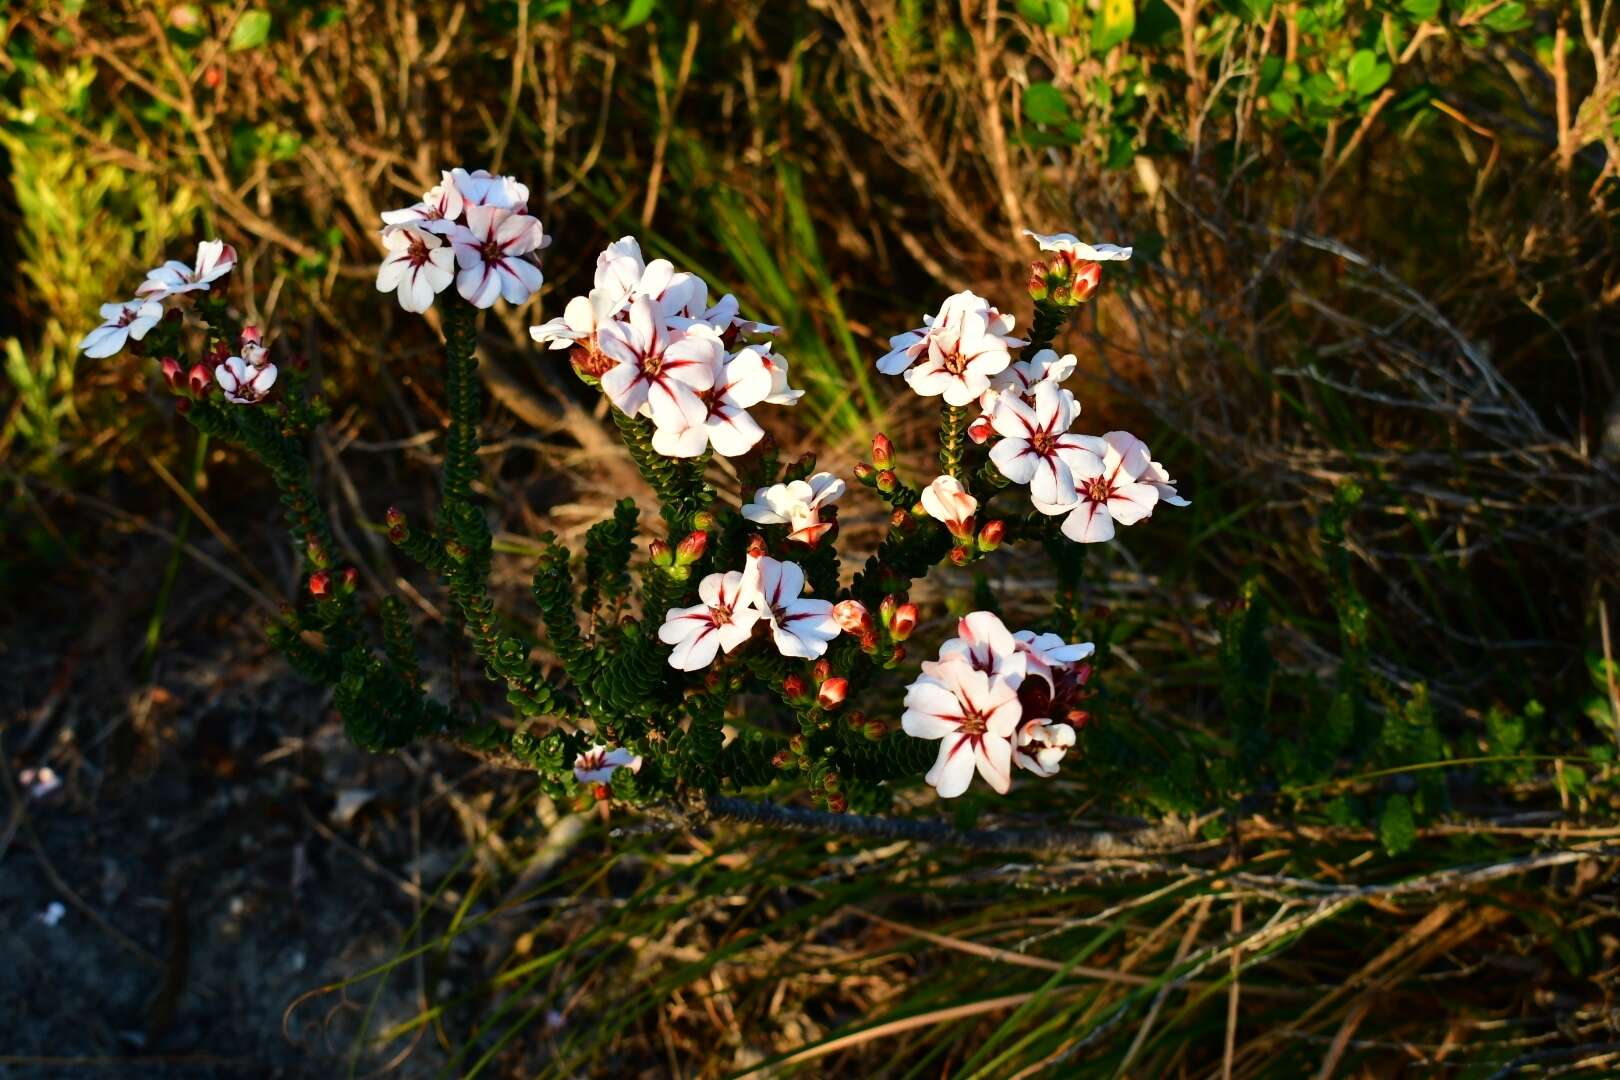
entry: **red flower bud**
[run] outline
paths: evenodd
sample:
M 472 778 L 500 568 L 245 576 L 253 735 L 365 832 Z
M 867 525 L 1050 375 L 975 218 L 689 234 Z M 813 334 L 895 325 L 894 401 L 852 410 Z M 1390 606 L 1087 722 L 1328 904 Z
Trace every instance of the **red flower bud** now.
M 406 524 L 406 519 L 404 513 L 396 506 L 390 506 L 385 512 L 385 522 L 389 528 L 393 528 L 397 526 L 402 526 Z
M 185 371 L 174 357 L 165 357 L 160 365 L 163 376 L 172 389 L 178 391 L 182 389 L 185 381 Z
M 879 491 L 886 494 L 891 493 L 895 490 L 898 482 L 896 475 L 891 469 L 880 468 L 876 475 L 876 486 Z
M 898 642 L 906 640 L 911 635 L 915 628 L 919 614 L 917 604 L 909 602 L 897 606 L 890 621 L 889 627 L 892 639 Z
M 977 445 L 982 445 L 989 439 L 994 432 L 993 426 L 988 416 L 981 415 L 970 423 L 967 432 L 970 439 Z
M 771 759 L 773 766 L 779 769 L 786 769 L 792 764 L 795 756 L 790 750 L 784 749 L 775 753 Z
M 870 629 L 872 623 L 870 614 L 862 603 L 856 600 L 846 600 L 835 604 L 832 613 L 835 621 L 844 632 L 860 635 Z
M 1076 265 L 1070 287 L 1071 300 L 1075 303 L 1081 303 L 1091 299 L 1100 283 L 1102 269 L 1100 264 L 1095 262 L 1084 262 Z
M 910 528 L 913 523 L 913 515 L 903 509 L 895 508 L 890 515 L 890 525 L 893 529 L 903 532 Z
M 834 793 L 829 796 L 827 800 L 827 806 L 829 810 L 834 813 L 843 813 L 847 811 L 848 807 L 847 799 L 842 794 Z
M 1075 676 L 1078 683 L 1082 686 L 1086 685 L 1092 676 L 1093 672 L 1093 666 L 1089 663 L 1083 663 L 1075 669 Z
M 203 363 L 196 363 L 187 374 L 187 382 L 188 388 L 192 394 L 200 397 L 206 394 L 212 384 L 212 378 L 209 370 Z
M 817 697 L 818 704 L 823 708 L 829 710 L 837 708 L 846 698 L 848 689 L 848 682 L 846 678 L 840 677 L 832 677 L 827 679 L 821 684 Z
M 822 784 L 824 790 L 830 793 L 839 791 L 841 784 L 841 779 L 836 772 L 828 772 L 824 778 Z
M 694 529 L 709 531 L 715 527 L 716 521 L 714 514 L 708 511 L 697 511 L 692 518 L 692 522 Z
M 608 785 L 601 783 L 593 784 L 592 793 L 595 799 L 600 802 L 610 799 L 610 790 Z
M 243 327 L 240 337 L 240 345 L 244 347 L 250 344 L 257 345 L 263 345 L 263 336 L 261 328 L 255 325 L 248 325 Z
M 210 65 L 204 70 L 203 80 L 206 87 L 210 89 L 215 89 L 220 86 L 223 76 L 218 66 Z
M 803 699 L 807 694 L 807 686 L 802 676 L 796 673 L 791 673 L 784 677 L 782 687 L 784 695 L 789 701 L 797 701 Z
M 765 539 L 762 535 L 756 534 L 750 538 L 749 546 L 747 550 L 748 555 L 754 557 L 762 557 L 768 554 L 768 550 Z
M 897 665 L 904 660 L 907 653 L 904 645 L 896 644 L 891 651 L 886 666 L 891 667 Z
M 984 524 L 978 535 L 978 545 L 981 551 L 987 552 L 996 550 L 1001 544 L 1005 536 L 1006 528 L 1004 521 L 996 518 Z
M 1091 716 L 1088 711 L 1081 709 L 1070 709 L 1065 717 L 1065 722 L 1078 731 L 1083 728 L 1089 723 Z
M 340 576 L 340 584 L 343 591 L 349 593 L 354 592 L 357 587 L 359 578 L 357 568 L 350 566 L 342 569 Z
M 663 567 L 667 567 L 673 565 L 673 553 L 668 543 L 660 539 L 654 539 L 649 542 L 648 550 L 652 564 Z
M 705 552 L 710 534 L 703 530 L 697 530 L 690 533 L 682 539 L 676 547 L 675 562 L 677 566 L 688 566 L 699 560 Z
M 402 544 L 408 537 L 408 529 L 402 520 L 399 524 L 389 526 L 388 531 L 388 539 L 395 544 Z
M 331 576 L 326 570 L 321 570 L 311 575 L 308 584 L 308 588 L 311 595 L 317 598 L 323 598 L 331 594 L 332 588 Z
M 790 739 L 789 746 L 790 751 L 795 755 L 802 756 L 807 748 L 807 742 L 802 734 L 796 734 Z
M 885 628 L 890 627 L 895 613 L 899 606 L 904 601 L 899 597 L 892 594 L 885 596 L 879 604 L 879 617 L 882 624 Z
M 971 560 L 971 554 L 965 546 L 957 545 L 950 550 L 948 557 L 950 562 L 956 566 L 966 566 Z
M 874 718 L 865 722 L 863 729 L 864 736 L 871 741 L 880 741 L 888 735 L 888 729 L 886 723 L 880 719 Z
M 853 473 L 857 480 L 865 484 L 872 483 L 876 473 L 874 466 L 866 462 L 856 462 L 853 467 Z
M 872 464 L 879 470 L 891 469 L 894 463 L 893 446 L 889 438 L 884 433 L 878 433 L 874 438 L 872 444 Z
M 816 661 L 812 668 L 812 676 L 815 682 L 818 686 L 827 680 L 831 673 L 831 668 L 830 661 L 824 658 Z

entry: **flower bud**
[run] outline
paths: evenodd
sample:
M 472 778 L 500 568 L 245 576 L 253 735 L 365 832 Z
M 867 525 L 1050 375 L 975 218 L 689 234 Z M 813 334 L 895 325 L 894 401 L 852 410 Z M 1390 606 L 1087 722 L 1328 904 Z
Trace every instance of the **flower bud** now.
M 896 475 L 891 469 L 880 468 L 876 475 L 876 487 L 881 493 L 888 494 L 894 492 L 898 483 Z
M 330 595 L 332 591 L 332 583 L 331 576 L 326 570 L 320 570 L 310 576 L 308 583 L 308 590 L 313 597 L 324 598 Z
M 874 653 L 878 646 L 879 640 L 875 627 L 861 630 L 859 641 L 862 650 L 869 653 Z
M 890 515 L 890 525 L 892 529 L 902 532 L 907 531 L 913 523 L 914 515 L 903 509 L 895 508 Z
M 874 438 L 872 444 L 872 463 L 874 467 L 880 470 L 892 469 L 894 463 L 893 448 L 891 441 L 884 433 L 878 433 Z
M 404 543 L 408 537 L 408 530 L 406 525 L 402 519 L 398 524 L 390 524 L 387 535 L 391 543 L 398 544 Z
M 879 604 L 879 617 L 882 624 L 886 629 L 890 627 L 897 608 L 903 601 L 893 593 L 885 596 Z
M 1028 282 L 1028 292 L 1031 299 L 1037 302 L 1047 299 L 1048 295 L 1048 278 L 1049 268 L 1046 263 L 1038 260 L 1031 264 L 1031 275 Z
M 750 539 L 749 546 L 747 550 L 747 554 L 752 557 L 762 557 L 768 554 L 768 550 L 764 536 L 755 533 Z
M 803 756 L 807 747 L 807 742 L 803 734 L 796 734 L 790 739 L 789 748 L 792 753 L 797 756 Z
M 870 741 L 880 741 L 888 735 L 888 725 L 881 719 L 873 718 L 866 721 L 863 726 L 863 736 Z
M 203 363 L 196 363 L 187 374 L 187 387 L 193 395 L 200 397 L 207 394 L 212 383 L 212 378 L 209 370 Z
M 1078 683 L 1082 686 L 1086 685 L 1092 676 L 1093 672 L 1093 666 L 1089 663 L 1081 663 L 1075 670 L 1075 676 Z
M 870 485 L 875 483 L 876 468 L 868 462 L 856 462 L 853 467 L 853 473 L 857 480 L 864 484 Z
M 649 542 L 649 555 L 652 563 L 657 566 L 668 567 L 673 565 L 674 555 L 672 550 L 668 543 L 660 539 L 654 539 Z
M 896 644 L 892 649 L 886 662 L 885 666 L 889 668 L 896 666 L 904 660 L 907 653 L 904 645 Z
M 948 555 L 949 561 L 954 565 L 959 567 L 965 566 L 971 561 L 972 555 L 966 547 L 961 545 L 957 545 L 951 549 Z
M 919 614 L 917 604 L 910 602 L 900 604 L 896 607 L 889 624 L 890 633 L 893 640 L 897 642 L 904 641 L 911 635 L 915 628 Z
M 827 800 L 827 806 L 829 810 L 834 813 L 843 813 L 847 811 L 848 807 L 847 799 L 841 793 L 832 793 Z
M 855 634 L 865 633 L 871 626 L 871 617 L 865 606 L 857 600 L 845 600 L 834 605 L 832 614 L 835 621 L 844 632 Z
M 843 677 L 832 677 L 827 679 L 821 684 L 817 697 L 817 702 L 822 708 L 830 710 L 837 708 L 846 699 L 848 688 L 848 680 Z
M 681 540 L 675 549 L 675 565 L 680 566 L 689 566 L 698 561 L 703 555 L 707 546 L 709 535 L 705 530 L 697 530 L 690 533 Z
M 858 709 L 852 710 L 846 714 L 845 723 L 853 730 L 858 731 L 863 729 L 867 721 L 867 717 L 865 713 Z
M 593 785 L 592 792 L 594 798 L 599 802 L 607 801 L 610 797 L 610 790 L 608 785 L 599 782 Z
M 350 594 L 357 589 L 359 578 L 357 569 L 351 565 L 342 569 L 339 576 L 340 588 L 343 593 Z
M 1065 722 L 1078 731 L 1089 723 L 1091 716 L 1087 710 L 1079 709 L 1070 709 L 1065 716 Z
M 835 793 L 839 791 L 841 786 L 841 779 L 836 771 L 829 771 L 823 779 L 822 785 L 823 789 L 830 793 Z
M 312 534 L 308 534 L 305 539 L 306 543 L 306 555 L 311 564 L 320 569 L 326 569 L 330 564 L 330 557 L 324 546 L 317 537 Z
M 1075 267 L 1070 287 L 1070 301 L 1077 304 L 1090 300 L 1095 293 L 1100 283 L 1102 269 L 1100 264 L 1095 262 L 1082 262 Z
M 692 518 L 692 522 L 694 529 L 707 531 L 711 530 L 715 527 L 716 521 L 714 514 L 709 511 L 697 511 Z
M 1002 544 L 1006 530 L 1005 522 L 1000 519 L 993 519 L 985 524 L 980 530 L 977 541 L 980 550 L 986 552 L 994 551 Z
M 812 668 L 812 674 L 814 681 L 818 686 L 825 682 L 831 674 L 831 668 L 830 661 L 822 657 L 816 661 Z
M 982 414 L 969 424 L 967 431 L 969 438 L 977 445 L 982 445 L 989 439 L 994 432 L 993 425 L 989 417 Z
M 795 755 L 790 750 L 784 749 L 776 752 L 771 759 L 773 766 L 779 769 L 785 769 L 791 766 L 794 760 Z
M 261 328 L 255 325 L 247 325 L 242 328 L 240 336 L 240 344 L 243 348 L 251 344 L 263 346 L 263 336 Z
M 406 519 L 404 513 L 396 506 L 390 506 L 385 512 L 385 524 L 391 529 L 397 526 L 402 526 L 406 524 Z
M 185 381 L 184 370 L 174 357 L 165 357 L 160 364 L 162 374 L 171 389 L 178 391 L 183 388 Z
M 782 688 L 784 696 L 791 702 L 798 702 L 807 696 L 807 686 L 802 676 L 796 673 L 791 673 L 783 678 Z

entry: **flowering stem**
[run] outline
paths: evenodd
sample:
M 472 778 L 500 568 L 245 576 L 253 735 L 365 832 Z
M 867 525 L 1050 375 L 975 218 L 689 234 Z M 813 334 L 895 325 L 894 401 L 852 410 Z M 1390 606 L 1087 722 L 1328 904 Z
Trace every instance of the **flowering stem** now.
M 942 472 L 966 483 L 966 478 L 963 462 L 966 444 L 966 431 L 969 421 L 967 407 L 945 405 L 942 411 L 940 430 L 941 449 L 939 456 Z
M 470 499 L 472 482 L 477 473 L 478 424 L 481 404 L 476 367 L 476 329 L 477 309 L 468 303 L 450 303 L 447 308 L 444 324 L 446 355 L 445 383 L 450 420 L 447 435 L 443 482 L 443 504 L 440 509 L 440 524 L 448 522 L 454 504 Z
M 1049 299 L 1045 299 L 1036 302 L 1030 341 L 1027 347 L 1027 355 L 1033 356 L 1041 350 L 1050 347 L 1074 308 L 1071 306 L 1061 305 Z

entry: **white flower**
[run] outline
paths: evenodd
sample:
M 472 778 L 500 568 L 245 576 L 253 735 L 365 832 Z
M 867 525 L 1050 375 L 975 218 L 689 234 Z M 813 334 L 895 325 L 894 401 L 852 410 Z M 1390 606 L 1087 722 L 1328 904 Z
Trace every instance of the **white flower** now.
M 537 265 L 522 257 L 544 245 L 545 239 L 541 223 L 533 217 L 491 205 L 473 204 L 466 207 L 467 225 L 457 225 L 450 235 L 460 272 L 457 277 L 458 292 L 477 307 L 488 308 L 503 296 L 509 303 L 518 304 L 527 300 L 543 283 L 543 275 Z
M 473 207 L 486 206 L 525 213 L 530 190 L 511 176 L 495 176 L 482 169 L 470 172 L 457 167 L 448 175 L 469 210 Z
M 1052 633 L 1039 633 L 1029 630 L 1020 630 L 1012 635 L 1020 652 L 1024 655 L 1028 672 L 1044 678 L 1050 687 L 1054 684 L 1053 675 L 1054 670 L 1066 668 L 1081 661 L 1095 653 L 1095 643 L 1066 643 L 1059 635 Z
M 949 296 L 942 304 L 936 316 L 924 316 L 924 326 L 889 338 L 890 351 L 877 361 L 878 371 L 888 375 L 901 374 L 927 352 L 934 335 L 954 332 L 968 312 L 989 310 L 988 301 L 968 290 Z M 1012 329 L 1009 321 L 1007 329 Z
M 924 397 L 942 396 L 948 405 L 961 407 L 974 402 L 989 388 L 992 377 L 1006 369 L 1011 362 L 1010 348 L 1023 346 L 1024 342 L 1009 335 L 1014 320 L 989 307 L 967 310 L 953 323 L 942 326 L 939 320 L 929 330 L 927 357 L 905 370 L 904 377 L 915 392 Z
M 611 320 L 622 309 L 623 303 L 600 289 L 593 289 L 588 296 L 577 296 L 569 301 L 562 315 L 539 325 L 530 327 L 530 335 L 536 342 L 549 345 L 551 349 L 564 349 L 579 345 L 592 352 L 599 352 L 597 335 L 601 327 Z
M 923 490 L 920 497 L 921 504 L 930 516 L 945 524 L 953 536 L 959 537 L 971 533 L 973 516 L 978 508 L 977 500 L 967 492 L 955 477 L 948 475 L 940 475 Z
M 1002 678 L 991 676 L 960 660 L 938 665 L 909 686 L 901 725 L 906 733 L 921 739 L 942 740 L 938 756 L 925 779 L 943 799 L 956 797 L 967 789 L 975 769 L 997 792 L 1005 794 L 1011 785 L 1012 737 L 1022 716 L 1015 687 Z
M 699 585 L 700 604 L 687 608 L 669 609 L 659 631 L 659 640 L 674 647 L 669 659 L 670 666 L 680 670 L 697 670 L 708 666 L 722 647 L 728 654 L 747 640 L 762 614 L 754 605 L 757 598 L 757 567 L 750 566 L 747 572 L 714 573 L 705 577 Z
M 1180 496 L 1174 482 L 1163 465 L 1154 459 L 1140 477 L 1142 482 L 1152 485 L 1159 492 L 1160 502 L 1180 508 L 1192 505 L 1190 501 Z
M 993 408 L 996 398 L 1009 391 L 1028 397 L 1043 383 L 1059 384 L 1068 378 L 1077 367 L 1077 359 L 1074 354 L 1058 355 L 1055 350 L 1049 348 L 1041 350 L 1028 359 L 1015 362 L 992 380 L 991 387 L 980 402 L 986 412 Z
M 743 319 L 739 316 L 740 305 L 736 297 L 728 293 L 701 315 L 701 320 L 712 326 L 723 335 L 732 334 L 738 335 L 773 334 L 781 330 L 780 326 Z
M 277 368 L 272 364 L 267 363 L 257 366 L 248 363 L 240 357 L 231 356 L 215 368 L 215 379 L 224 392 L 226 399 L 232 403 L 249 405 L 259 403 L 267 394 L 277 379 Z
M 845 481 L 829 472 L 819 472 L 808 478 L 758 489 L 753 501 L 743 506 L 741 512 L 745 519 L 761 524 L 785 524 L 791 527 L 787 538 L 813 547 L 832 526 L 832 522 L 822 522 L 819 509 L 841 498 L 847 487 Z
M 763 401 L 770 392 L 771 377 L 759 353 L 748 348 L 724 363 L 713 379 L 713 386 L 697 395 L 706 411 L 699 423 L 692 423 L 684 413 L 667 414 L 662 418 L 655 412 L 655 429 L 651 445 L 658 453 L 673 457 L 695 457 L 711 446 L 720 456 L 735 457 L 747 453 L 764 437 L 764 431 L 746 410 Z
M 1146 446 L 1134 436 L 1121 430 L 1104 435 L 1106 451 L 1096 472 L 1076 470 L 1079 502 L 1063 521 L 1061 528 L 1064 535 L 1079 543 L 1105 542 L 1113 538 L 1116 525 L 1132 525 L 1149 516 L 1160 498 L 1159 489 L 1140 479 L 1152 464 Z
M 706 423 L 709 408 L 697 392 L 712 389 L 724 350 L 717 334 L 704 325 L 682 331 L 669 328 L 653 299 L 638 297 L 631 305 L 626 321 L 613 320 L 601 326 L 597 336 L 602 353 L 616 365 L 602 376 L 601 386 L 616 408 L 629 415 L 649 414 L 657 426 L 681 430 Z
M 1064 233 L 1044 235 L 1026 229 L 1023 234 L 1037 240 L 1040 250 L 1062 252 L 1084 261 L 1096 262 L 1129 260 L 1132 254 L 1133 248 L 1104 243 L 1092 245 L 1081 242 L 1074 234 Z
M 381 218 L 386 225 L 412 225 L 428 233 L 449 234 L 464 211 L 464 200 L 450 173 L 444 170 L 440 184 L 424 193 L 422 201 L 410 207 L 381 213 Z
M 1004 680 L 1015 690 L 1021 685 L 1028 672 L 1028 655 L 998 616 L 989 611 L 975 611 L 958 620 L 958 636 L 942 643 L 937 661 L 926 661 L 920 666 L 925 674 L 936 674 L 946 666 L 960 662 L 974 669 Z
M 192 291 L 209 289 L 212 282 L 231 271 L 238 259 L 235 249 L 219 240 L 209 240 L 199 245 L 194 265 L 189 267 L 179 260 L 169 260 L 162 265 L 149 271 L 145 280 L 135 293 L 139 299 L 161 300 L 169 296 Z
M 759 594 L 755 602 L 770 623 L 776 648 L 784 656 L 808 659 L 818 658 L 825 653 L 829 642 L 841 632 L 832 614 L 832 605 L 828 600 L 800 598 L 805 578 L 800 566 L 792 562 L 782 562 L 767 556 L 750 556 L 750 562 L 757 560 L 759 579 Z
M 1043 382 L 1036 386 L 1033 408 L 1015 394 L 1001 394 L 991 418 L 995 431 L 1002 436 L 990 450 L 990 459 L 1009 481 L 1029 485 L 1032 497 L 1041 504 L 1070 506 L 1078 499 L 1073 470 L 1093 467 L 1106 447 L 1100 439 L 1068 433 L 1075 414 L 1073 398 L 1055 383 Z
M 632 236 L 625 236 L 607 246 L 597 257 L 594 281 L 595 288 L 602 291 L 604 297 L 615 298 L 621 302 L 627 301 L 640 283 L 647 269 L 638 241 Z
M 1024 720 L 1018 726 L 1013 741 L 1013 762 L 1020 767 L 1046 779 L 1056 775 L 1061 761 L 1076 739 L 1074 728 L 1065 723 L 1055 723 L 1043 716 Z
M 78 348 L 91 358 L 104 358 L 120 352 L 131 339 L 139 341 L 162 319 L 164 312 L 160 303 L 138 299 L 123 303 L 110 303 L 102 305 L 98 311 L 104 323 L 83 337 Z
M 430 307 L 436 294 L 444 290 L 454 277 L 455 259 L 454 252 L 441 237 L 412 225 L 391 225 L 383 230 L 382 237 L 388 253 L 379 267 L 375 286 L 381 292 L 396 291 L 401 308 L 411 312 L 423 312 Z
M 762 361 L 771 375 L 772 383 L 770 394 L 764 399 L 765 403 L 791 406 L 796 404 L 805 394 L 805 390 L 792 388 L 788 382 L 788 362 L 779 354 L 773 352 L 771 342 L 749 347 L 760 353 Z
M 611 748 L 598 744 L 578 755 L 574 764 L 574 774 L 580 784 L 609 783 L 615 770 L 626 766 L 633 772 L 639 772 L 643 758 L 623 748 Z

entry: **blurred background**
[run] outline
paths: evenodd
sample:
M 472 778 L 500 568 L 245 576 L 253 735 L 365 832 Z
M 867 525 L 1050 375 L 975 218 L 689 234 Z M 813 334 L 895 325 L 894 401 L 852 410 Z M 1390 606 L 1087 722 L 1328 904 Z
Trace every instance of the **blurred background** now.
M 1601 832 L 1613 818 L 1612 749 L 1620 724 L 1610 637 L 1618 560 L 1620 14 L 1608 0 L 1027 0 L 163 2 L 24 3 L 0 12 L 0 350 L 0 714 L 6 809 L 0 819 L 0 1067 L 28 1076 L 98 1066 L 120 1075 L 742 1075 L 1354 1075 L 1578 1067 L 1615 1041 L 1612 861 L 1512 880 L 1486 896 L 1352 900 L 1294 926 L 1286 899 L 1232 900 L 1209 875 L 1162 876 L 1132 865 L 1044 864 L 723 829 L 699 837 L 534 799 L 532 785 L 442 749 L 374 759 L 349 748 L 320 693 L 294 680 L 259 631 L 297 579 L 270 482 L 178 421 L 150 358 L 83 359 L 74 348 L 104 301 L 126 299 L 144 270 L 217 234 L 241 252 L 232 294 L 281 356 L 308 361 L 335 410 L 312 455 L 350 562 L 434 623 L 440 598 L 393 562 L 380 521 L 387 505 L 431 506 L 441 421 L 437 327 L 373 291 L 380 210 L 407 205 L 454 164 L 517 175 L 551 237 L 542 296 L 483 323 L 486 482 L 504 582 L 522 619 L 536 533 L 574 538 L 640 482 L 591 394 L 526 332 L 588 287 L 596 251 L 627 233 L 774 324 L 805 401 L 771 416 L 778 442 L 844 471 L 880 428 L 922 463 L 932 416 L 874 372 L 886 341 L 964 287 L 1027 319 L 1028 228 L 1135 246 L 1070 332 L 1085 430 L 1136 430 L 1194 501 L 1085 562 L 1099 630 L 1112 644 L 1117 737 L 1065 772 L 1066 817 L 1249 811 L 1253 786 L 1176 761 L 1234 754 L 1230 660 L 1217 645 L 1233 604 L 1265 605 L 1268 731 L 1314 723 L 1348 664 L 1416 740 L 1367 765 L 1488 756 L 1441 791 L 1375 787 L 1337 810 L 1341 841 L 1274 840 L 1267 871 L 1343 883 L 1367 852 L 1393 878 L 1476 860 L 1478 839 L 1390 836 L 1392 793 L 1427 814 L 1492 804 Z M 1057 584 L 1021 566 L 992 581 L 1009 609 L 1036 608 Z M 1349 484 L 1362 493 L 1342 544 L 1320 524 Z M 1245 975 L 1230 942 L 1275 919 Z M 1208 952 L 1207 970 L 1172 991 L 1162 974 Z M 1346 631 L 1344 581 L 1363 619 Z M 962 823 L 994 809 L 963 799 Z

